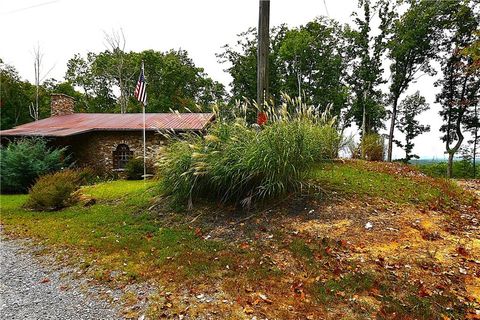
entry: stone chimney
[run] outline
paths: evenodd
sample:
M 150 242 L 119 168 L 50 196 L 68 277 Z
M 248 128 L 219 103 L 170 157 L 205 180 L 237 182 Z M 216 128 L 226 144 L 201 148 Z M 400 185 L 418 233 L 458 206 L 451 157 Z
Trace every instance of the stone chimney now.
M 69 115 L 74 113 L 74 110 L 75 100 L 71 97 L 67 95 L 63 94 L 51 94 L 51 116 L 56 116 Z

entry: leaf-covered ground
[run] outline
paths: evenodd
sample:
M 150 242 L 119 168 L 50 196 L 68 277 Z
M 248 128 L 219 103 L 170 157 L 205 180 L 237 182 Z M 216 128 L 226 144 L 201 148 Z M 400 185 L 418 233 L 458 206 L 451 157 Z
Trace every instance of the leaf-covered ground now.
M 215 319 L 387 319 L 459 319 L 480 317 L 480 204 L 474 193 L 476 187 L 463 188 L 452 182 L 427 177 L 410 167 L 394 164 L 350 161 L 319 165 L 308 177 L 310 188 L 299 194 L 291 194 L 248 212 L 233 207 L 207 203 L 195 203 L 195 209 L 189 212 L 170 210 L 152 183 L 120 181 L 101 184 L 82 189 L 85 200 L 96 198 L 96 204 L 86 207 L 81 204 L 63 211 L 46 213 L 26 211 L 21 208 L 26 196 L 1 195 L 3 233 L 10 237 L 30 237 L 47 248 L 45 253 L 57 252 L 58 262 L 75 265 L 93 282 L 124 290 L 124 297 L 118 302 L 123 305 L 124 317 Z

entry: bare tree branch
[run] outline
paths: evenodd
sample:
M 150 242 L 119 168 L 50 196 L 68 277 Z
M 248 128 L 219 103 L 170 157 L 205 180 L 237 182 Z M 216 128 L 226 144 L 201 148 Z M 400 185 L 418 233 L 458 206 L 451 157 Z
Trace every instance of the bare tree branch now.
M 36 89 L 35 94 L 35 102 L 29 105 L 29 111 L 30 115 L 35 121 L 39 120 L 39 101 L 40 87 L 45 78 L 48 76 L 55 66 L 54 64 L 47 72 L 43 73 L 42 70 L 43 59 L 44 55 L 41 49 L 39 44 L 37 42 L 37 46 L 33 48 L 34 66 L 34 84 Z
M 119 102 L 120 108 L 121 113 L 126 113 L 128 104 L 128 80 L 131 78 L 125 74 L 125 65 L 126 59 L 125 54 L 126 40 L 122 27 L 118 31 L 114 30 L 110 33 L 104 32 L 105 39 L 107 50 L 111 52 L 115 59 L 115 70 L 119 88 L 120 92 Z

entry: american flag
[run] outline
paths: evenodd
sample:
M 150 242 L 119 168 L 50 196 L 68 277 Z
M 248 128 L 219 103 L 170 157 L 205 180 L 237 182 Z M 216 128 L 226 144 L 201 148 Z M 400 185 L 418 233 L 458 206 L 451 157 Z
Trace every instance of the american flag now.
M 139 101 L 143 103 L 144 106 L 146 106 L 147 98 L 146 87 L 146 83 L 144 73 L 144 67 L 143 62 L 140 75 L 134 92 L 134 94 L 135 98 Z

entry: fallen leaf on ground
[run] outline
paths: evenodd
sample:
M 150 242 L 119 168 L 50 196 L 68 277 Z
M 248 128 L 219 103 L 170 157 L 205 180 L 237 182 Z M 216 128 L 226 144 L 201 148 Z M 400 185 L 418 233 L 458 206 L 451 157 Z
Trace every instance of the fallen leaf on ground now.
M 245 307 L 244 308 L 244 312 L 247 314 L 252 314 L 254 311 L 251 307 L 247 306 Z

